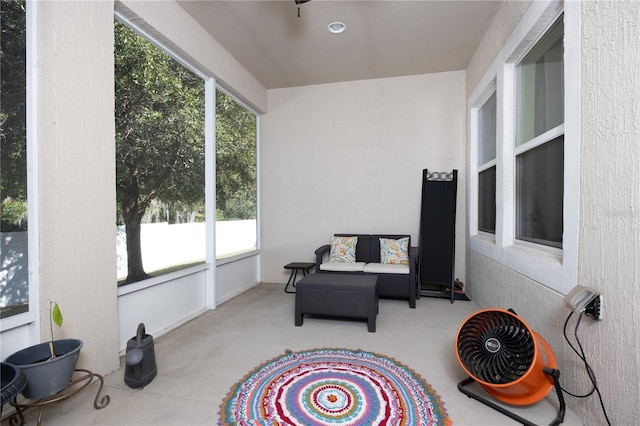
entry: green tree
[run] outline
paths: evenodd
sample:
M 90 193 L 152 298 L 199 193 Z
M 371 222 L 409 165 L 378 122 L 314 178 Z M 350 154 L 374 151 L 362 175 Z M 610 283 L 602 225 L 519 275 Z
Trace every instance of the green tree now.
M 216 215 L 218 220 L 256 219 L 256 212 L 256 116 L 234 100 L 222 92 L 217 90 L 216 98 Z
M 26 20 L 24 0 L 2 0 L 0 12 L 1 28 L 0 40 L 1 58 L 0 68 L 1 90 L 0 113 L 0 191 L 2 203 L 1 227 L 2 231 L 26 230 L 27 170 L 26 119 Z
M 149 276 L 143 269 L 140 236 L 141 220 L 153 200 L 193 206 L 193 211 L 199 211 L 204 203 L 205 180 L 204 165 L 204 82 L 165 53 L 116 20 L 115 25 L 115 106 L 116 128 L 116 178 L 118 213 L 126 228 L 128 267 L 126 283 L 139 281 Z

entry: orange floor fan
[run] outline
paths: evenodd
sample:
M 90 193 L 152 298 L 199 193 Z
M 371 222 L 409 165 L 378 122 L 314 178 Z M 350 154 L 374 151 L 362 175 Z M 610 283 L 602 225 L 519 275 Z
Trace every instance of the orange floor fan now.
M 492 309 L 485 309 L 472 314 L 461 325 L 456 336 L 456 354 L 460 365 L 470 377 L 458 383 L 458 389 L 468 396 L 494 409 L 527 426 L 536 425 L 482 395 L 474 392 L 465 386 L 474 382 L 478 383 L 490 396 L 503 403 L 516 406 L 531 405 L 543 399 L 555 387 L 559 402 L 558 414 L 550 425 L 558 425 L 564 421 L 565 403 L 559 381 L 559 373 L 555 357 L 548 343 L 539 335 L 528 327 L 512 310 Z

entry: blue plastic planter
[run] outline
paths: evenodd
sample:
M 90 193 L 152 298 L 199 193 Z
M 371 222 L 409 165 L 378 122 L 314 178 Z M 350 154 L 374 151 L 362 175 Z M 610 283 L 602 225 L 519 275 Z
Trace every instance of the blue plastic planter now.
M 35 400 L 51 396 L 61 391 L 67 386 L 71 379 L 77 363 L 83 342 L 76 339 L 64 339 L 54 341 L 54 347 L 57 357 L 50 358 L 49 341 L 26 348 L 15 353 L 6 358 L 5 362 L 14 365 L 22 370 L 26 376 L 27 382 L 22 394 L 26 398 Z

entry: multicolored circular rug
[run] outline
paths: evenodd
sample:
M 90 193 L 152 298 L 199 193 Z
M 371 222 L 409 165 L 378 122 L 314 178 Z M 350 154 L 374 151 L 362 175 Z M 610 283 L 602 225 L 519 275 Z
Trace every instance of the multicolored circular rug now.
M 234 385 L 220 407 L 220 425 L 255 425 L 451 425 L 450 420 L 439 397 L 425 380 L 409 368 L 395 360 L 384 356 L 358 350 L 336 349 L 319 349 L 297 352 L 290 351 L 259 366 Z

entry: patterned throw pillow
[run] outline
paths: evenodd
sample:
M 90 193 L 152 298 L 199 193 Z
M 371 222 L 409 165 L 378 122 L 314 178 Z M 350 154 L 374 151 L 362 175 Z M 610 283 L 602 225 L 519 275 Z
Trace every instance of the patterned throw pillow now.
M 344 237 L 333 236 L 331 239 L 329 262 L 346 263 L 353 263 L 356 259 L 356 247 L 358 239 L 358 236 Z
M 409 265 L 409 237 L 398 239 L 392 239 L 380 238 L 380 258 L 382 264 L 392 264 Z

